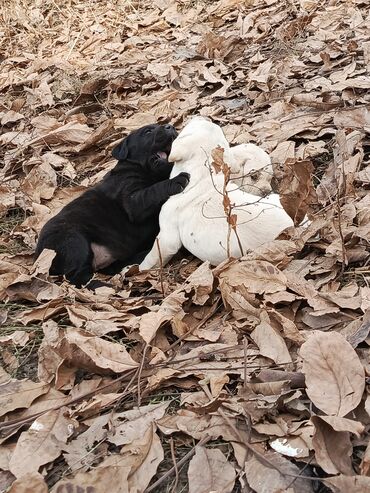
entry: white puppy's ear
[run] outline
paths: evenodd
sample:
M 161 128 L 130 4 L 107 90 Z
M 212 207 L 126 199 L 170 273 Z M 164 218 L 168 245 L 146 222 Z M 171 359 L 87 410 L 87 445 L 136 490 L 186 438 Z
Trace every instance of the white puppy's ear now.
M 183 161 L 189 158 L 190 154 L 190 149 L 186 145 L 186 138 L 185 138 L 180 135 L 180 136 L 176 138 L 172 144 L 171 150 L 170 154 L 168 158 L 168 161 L 174 163 L 178 162 Z
M 231 173 L 237 173 L 241 170 L 244 163 L 244 160 L 238 155 L 234 152 L 234 148 L 225 148 L 224 153 L 224 161 L 230 168 Z

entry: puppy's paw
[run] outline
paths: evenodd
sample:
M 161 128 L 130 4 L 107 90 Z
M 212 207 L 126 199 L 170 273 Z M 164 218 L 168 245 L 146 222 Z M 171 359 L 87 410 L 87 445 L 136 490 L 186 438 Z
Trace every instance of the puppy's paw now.
M 183 172 L 171 179 L 170 195 L 174 195 L 180 193 L 185 189 L 188 184 L 190 179 L 190 175 L 185 172 Z

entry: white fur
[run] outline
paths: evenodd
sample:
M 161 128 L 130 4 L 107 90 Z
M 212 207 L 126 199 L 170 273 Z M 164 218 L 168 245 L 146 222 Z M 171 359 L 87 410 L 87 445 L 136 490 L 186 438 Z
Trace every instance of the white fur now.
M 235 146 L 225 150 L 224 159 L 226 163 L 230 166 L 231 172 L 231 180 L 235 183 L 243 190 L 248 193 L 261 196 L 265 196 L 271 192 L 271 181 L 273 174 L 271 159 L 266 152 L 255 144 L 248 143 Z
M 212 162 L 211 151 L 218 146 L 229 149 L 226 139 L 220 127 L 209 121 L 198 117 L 191 120 L 183 129 L 173 144 L 169 160 L 175 162 L 171 175 L 175 176 L 181 172 L 190 173 L 190 181 L 186 189 L 180 194 L 172 196 L 162 207 L 160 214 L 160 232 L 157 238 L 160 250 L 159 256 L 157 241 L 140 266 L 141 271 L 166 264 L 182 245 L 194 255 L 204 261 L 208 260 L 215 266 L 227 258 L 228 246 L 228 226 L 223 207 L 223 197 L 221 192 L 223 187 L 223 175 L 214 171 L 209 164 Z M 231 256 L 239 257 L 249 249 L 253 249 L 268 241 L 272 240 L 285 228 L 292 225 L 292 221 L 282 208 L 278 195 L 272 194 L 264 198 L 235 189 L 235 184 L 230 182 L 228 186 L 230 202 L 235 205 L 233 213 L 237 214 L 237 230 L 242 246 L 242 253 L 235 234 L 232 230 L 229 240 L 229 251 Z

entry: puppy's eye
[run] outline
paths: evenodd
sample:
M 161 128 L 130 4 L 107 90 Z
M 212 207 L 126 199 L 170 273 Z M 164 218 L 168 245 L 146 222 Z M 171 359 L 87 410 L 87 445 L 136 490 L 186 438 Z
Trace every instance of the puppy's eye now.
M 145 134 L 149 134 L 152 133 L 152 129 L 146 129 L 145 132 Z
M 258 177 L 258 173 L 252 173 L 251 172 L 250 177 L 252 181 L 257 181 Z

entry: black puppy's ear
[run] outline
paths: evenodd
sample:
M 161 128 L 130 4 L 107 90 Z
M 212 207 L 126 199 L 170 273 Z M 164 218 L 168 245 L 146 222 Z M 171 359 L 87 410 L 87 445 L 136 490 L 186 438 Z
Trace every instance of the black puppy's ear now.
M 128 137 L 123 140 L 123 141 L 113 148 L 112 152 L 112 156 L 116 159 L 119 160 L 123 160 L 127 158 L 128 154 Z

